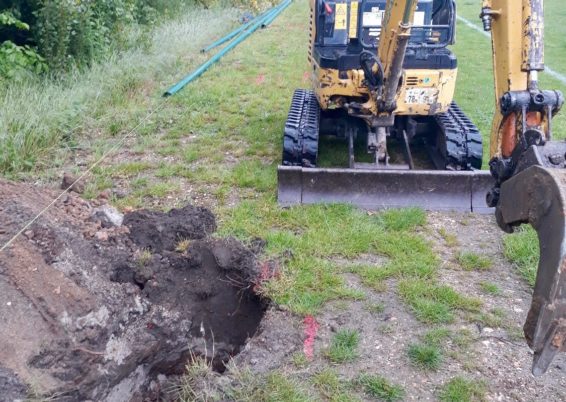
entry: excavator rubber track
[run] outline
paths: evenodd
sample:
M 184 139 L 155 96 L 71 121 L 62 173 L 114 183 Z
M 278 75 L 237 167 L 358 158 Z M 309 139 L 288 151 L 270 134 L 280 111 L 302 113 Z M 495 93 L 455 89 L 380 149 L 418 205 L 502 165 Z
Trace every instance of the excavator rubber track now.
M 296 166 L 315 167 L 317 163 L 318 152 L 319 132 L 320 108 L 314 92 L 310 90 L 299 89 L 294 92 L 284 131 L 283 152 L 283 165 L 288 166 Z
M 294 93 L 284 132 L 282 165 L 278 167 L 278 202 L 284 206 L 317 203 L 350 203 L 359 207 L 369 209 L 397 208 L 418 206 L 428 210 L 490 212 L 485 202 L 485 195 L 494 184 L 490 172 L 473 169 L 481 165 L 481 134 L 456 104 L 452 104 L 448 112 L 435 117 L 437 128 L 444 140 L 441 148 L 435 152 L 441 156 L 441 161 L 435 165 L 443 170 L 389 170 L 334 168 L 317 168 L 319 133 L 320 107 L 313 91 L 298 88 Z
M 434 118 L 439 130 L 442 134 L 443 144 L 438 144 L 442 147 L 439 151 L 443 159 L 441 162 L 443 166 L 437 166 L 437 168 L 445 168 L 449 170 L 462 170 L 481 169 L 483 151 L 481 134 L 476 126 L 460 108 L 455 102 L 452 102 L 447 112 L 435 115 Z

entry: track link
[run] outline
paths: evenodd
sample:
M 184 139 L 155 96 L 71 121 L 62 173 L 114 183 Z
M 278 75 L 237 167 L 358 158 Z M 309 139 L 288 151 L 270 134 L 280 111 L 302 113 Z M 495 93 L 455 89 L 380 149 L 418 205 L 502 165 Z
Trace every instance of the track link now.
M 462 170 L 481 169 L 483 151 L 481 134 L 478 129 L 454 101 L 452 102 L 447 112 L 435 116 L 435 120 L 439 127 L 445 143 L 445 149 L 443 146 L 440 151 L 445 161 L 444 169 L 453 170 Z
M 286 122 L 284 132 L 282 164 L 288 166 L 316 167 L 318 153 L 319 131 L 320 108 L 314 92 L 310 90 L 301 89 L 297 89 L 294 93 Z

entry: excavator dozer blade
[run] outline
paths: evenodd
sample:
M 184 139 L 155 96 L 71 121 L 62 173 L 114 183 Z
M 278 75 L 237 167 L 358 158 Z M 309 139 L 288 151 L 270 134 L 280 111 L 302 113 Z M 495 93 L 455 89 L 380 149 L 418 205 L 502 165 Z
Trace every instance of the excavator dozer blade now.
M 298 204 L 329 203 L 349 203 L 365 209 L 373 209 L 415 207 L 437 211 L 457 211 L 487 213 L 493 212 L 493 208 L 488 208 L 485 199 L 486 194 L 495 183 L 488 171 L 395 170 L 356 169 L 336 168 L 308 168 L 285 166 L 278 166 L 278 200 L 280 205 L 287 206 Z
M 524 333 L 528 344 L 534 352 L 532 371 L 535 376 L 544 374 L 555 356 L 561 351 L 566 350 L 566 241 L 565 237 L 566 221 L 566 171 L 538 166 L 531 166 L 507 180 L 501 186 L 499 202 L 495 212 L 499 225 L 505 230 L 510 231 L 511 227 L 523 223 L 529 223 L 537 231 L 540 248 L 540 257 L 531 306 L 524 327 Z

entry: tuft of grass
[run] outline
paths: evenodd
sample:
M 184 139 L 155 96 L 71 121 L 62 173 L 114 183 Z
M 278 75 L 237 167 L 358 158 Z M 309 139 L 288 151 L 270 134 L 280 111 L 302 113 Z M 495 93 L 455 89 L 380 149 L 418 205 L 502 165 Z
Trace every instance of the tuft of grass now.
M 312 379 L 312 381 L 320 394 L 327 400 L 331 402 L 340 402 L 359 401 L 359 399 L 350 393 L 349 384 L 345 381 L 340 379 L 339 375 L 334 370 L 326 369 L 315 375 Z
M 235 372 L 235 385 L 230 388 L 225 390 L 225 399 L 246 402 L 273 402 L 277 401 L 286 402 L 309 402 L 314 400 L 304 389 L 303 385 L 297 380 L 277 371 L 270 372 L 267 376 L 258 376 L 248 370 L 233 370 L 231 367 L 231 372 Z
M 426 214 L 421 208 L 407 208 L 405 209 L 390 209 L 383 212 L 378 215 L 384 226 L 387 230 L 398 231 L 408 231 L 413 230 L 417 227 L 424 226 L 426 222 Z
M 472 314 L 470 320 L 470 321 L 482 323 L 485 326 L 493 328 L 499 328 L 504 326 L 505 322 L 506 314 L 504 310 L 498 308 L 494 308 L 487 312 L 482 312 L 478 314 Z
M 500 295 L 501 291 L 499 287 L 494 283 L 485 281 L 483 281 L 479 283 L 479 285 L 483 292 L 493 295 Z
M 189 147 L 183 154 L 184 163 L 185 162 L 189 164 L 194 162 L 198 160 L 200 156 L 198 150 L 191 147 Z
M 463 269 L 468 271 L 477 270 L 481 271 L 490 269 L 492 266 L 492 261 L 489 257 L 472 252 L 460 252 L 457 258 L 459 263 Z
M 182 239 L 178 241 L 174 250 L 180 253 L 183 253 L 187 251 L 191 243 L 191 240 L 189 239 Z
M 451 331 L 447 328 L 442 327 L 438 327 L 430 330 L 425 333 L 423 337 L 424 342 L 430 345 L 441 346 L 443 342 L 447 340 L 451 335 Z
M 452 334 L 451 338 L 455 345 L 456 345 L 461 348 L 466 348 L 470 346 L 474 341 L 475 339 L 474 335 L 470 330 L 466 328 L 463 328 L 458 331 Z
M 185 366 L 185 372 L 178 383 L 173 389 L 176 395 L 178 401 L 182 402 L 197 401 L 205 401 L 214 400 L 217 395 L 213 381 L 216 374 L 213 370 L 210 362 L 206 358 L 193 355 L 190 362 Z
M 366 310 L 372 313 L 376 314 L 380 314 L 384 312 L 385 310 L 385 304 L 383 303 L 366 303 L 365 306 Z
M 365 393 L 379 400 L 390 402 L 402 400 L 405 395 L 404 389 L 399 385 L 393 384 L 383 377 L 375 375 L 370 375 L 366 374 L 361 376 L 357 381 L 362 387 Z
M 335 333 L 328 348 L 325 352 L 326 357 L 331 361 L 335 363 L 342 363 L 355 360 L 358 356 L 357 350 L 359 343 L 359 331 L 347 329 L 342 329 Z
M 301 351 L 302 352 L 297 352 L 292 355 L 292 362 L 295 367 L 299 369 L 305 368 L 309 365 L 309 361 L 305 354 Z
M 504 254 L 507 259 L 515 265 L 522 278 L 532 287 L 534 287 L 539 259 L 539 246 L 537 234 L 530 226 L 523 226 L 516 232 L 512 234 L 504 236 L 503 240 L 504 246 Z
M 440 228 L 438 231 L 439 235 L 443 238 L 447 246 L 452 248 L 457 246 L 460 244 L 456 235 L 451 233 L 448 233 L 445 228 Z
M 151 260 L 152 258 L 152 254 L 150 250 L 146 249 L 143 249 L 138 255 L 136 259 L 136 262 L 138 266 L 143 267 L 147 265 Z
M 416 366 L 422 369 L 429 370 L 436 370 L 440 367 L 442 360 L 442 354 L 439 346 L 431 344 L 423 343 L 418 343 L 416 344 L 411 344 L 407 351 L 409 357 L 412 363 Z
M 162 182 L 149 185 L 147 179 L 143 183 L 143 185 L 140 183 L 141 188 L 139 188 L 135 191 L 134 196 L 143 198 L 144 197 L 162 198 L 176 191 L 179 187 L 176 183 L 168 182 Z
M 412 279 L 405 279 L 400 282 L 398 286 L 400 296 L 412 309 L 416 317 L 421 321 L 428 323 L 448 323 L 454 321 L 454 314 L 456 310 L 478 312 L 481 305 L 481 301 L 473 298 L 463 296 L 447 285 L 439 285 L 430 280 Z
M 440 401 L 445 402 L 464 402 L 485 401 L 486 385 L 482 381 L 470 380 L 458 376 L 453 378 L 444 385 L 440 391 L 439 396 Z

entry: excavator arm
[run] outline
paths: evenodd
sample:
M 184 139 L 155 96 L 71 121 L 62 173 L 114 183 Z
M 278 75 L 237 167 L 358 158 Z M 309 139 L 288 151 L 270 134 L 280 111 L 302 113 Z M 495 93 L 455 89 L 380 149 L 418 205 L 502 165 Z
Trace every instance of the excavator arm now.
M 511 232 L 521 224 L 529 224 L 537 231 L 540 248 L 540 257 L 531 306 L 524 327 L 524 334 L 534 354 L 532 371 L 534 375 L 541 375 L 547 370 L 555 355 L 566 348 L 566 142 L 562 141 L 552 141 L 552 118 L 560 109 L 565 100 L 559 91 L 539 89 L 538 74 L 544 70 L 544 23 L 543 0 L 483 0 L 481 16 L 485 31 L 491 31 L 495 85 L 496 109 L 492 127 L 490 146 L 490 170 L 496 184 L 487 195 L 487 204 L 494 208 L 498 224 L 505 232 Z

